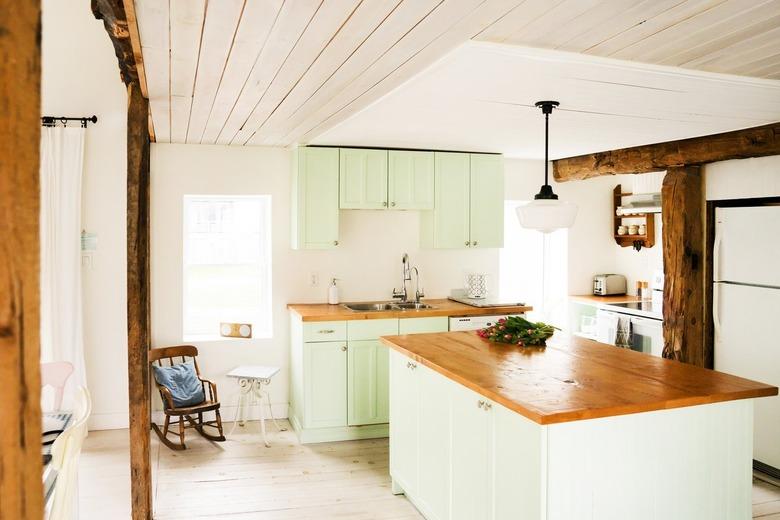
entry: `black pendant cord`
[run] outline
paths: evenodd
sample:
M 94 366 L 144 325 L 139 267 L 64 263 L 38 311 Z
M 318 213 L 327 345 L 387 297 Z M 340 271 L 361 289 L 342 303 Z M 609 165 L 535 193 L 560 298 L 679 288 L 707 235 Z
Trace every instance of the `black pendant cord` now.
M 559 197 L 553 192 L 552 188 L 549 184 L 549 149 L 549 116 L 554 108 L 560 104 L 556 101 L 540 101 L 535 104 L 535 106 L 541 108 L 543 113 L 545 116 L 545 147 L 544 170 L 544 184 L 541 188 L 539 193 L 535 195 L 535 200 L 555 200 Z
M 549 113 L 545 111 L 545 160 L 545 180 L 544 184 L 549 186 L 548 175 L 548 165 L 549 161 L 548 156 L 549 131 Z

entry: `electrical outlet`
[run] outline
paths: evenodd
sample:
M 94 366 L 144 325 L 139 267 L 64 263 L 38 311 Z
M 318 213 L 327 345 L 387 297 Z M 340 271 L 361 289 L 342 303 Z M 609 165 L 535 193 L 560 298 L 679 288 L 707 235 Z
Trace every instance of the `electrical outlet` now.
M 317 273 L 311 273 L 309 276 L 309 286 L 312 287 L 318 287 L 319 285 L 319 274 Z

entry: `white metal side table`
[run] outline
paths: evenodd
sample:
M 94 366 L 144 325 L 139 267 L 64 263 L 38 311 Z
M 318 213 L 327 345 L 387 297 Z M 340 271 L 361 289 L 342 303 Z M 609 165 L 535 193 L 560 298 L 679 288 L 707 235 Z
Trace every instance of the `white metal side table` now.
M 226 376 L 238 379 L 239 390 L 238 399 L 234 421 L 230 434 L 235 430 L 236 424 L 243 426 L 247 417 L 246 413 L 247 407 L 257 404 L 259 409 L 261 432 L 265 446 L 270 446 L 266 436 L 264 406 L 263 399 L 267 402 L 271 418 L 278 431 L 285 431 L 279 425 L 274 417 L 268 392 L 263 388 L 270 384 L 272 378 L 280 371 L 280 367 L 264 366 L 252 366 L 247 365 L 237 367 L 231 371 Z

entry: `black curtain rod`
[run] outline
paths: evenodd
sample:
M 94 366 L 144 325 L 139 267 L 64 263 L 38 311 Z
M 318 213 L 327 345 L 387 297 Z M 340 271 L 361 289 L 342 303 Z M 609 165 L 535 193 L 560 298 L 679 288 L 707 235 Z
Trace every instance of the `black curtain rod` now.
M 86 128 L 88 122 L 97 123 L 98 117 L 94 115 L 90 117 L 64 117 L 46 116 L 42 116 L 41 119 L 42 126 L 51 127 L 55 126 L 59 122 L 66 126 L 68 121 L 79 121 L 82 127 Z

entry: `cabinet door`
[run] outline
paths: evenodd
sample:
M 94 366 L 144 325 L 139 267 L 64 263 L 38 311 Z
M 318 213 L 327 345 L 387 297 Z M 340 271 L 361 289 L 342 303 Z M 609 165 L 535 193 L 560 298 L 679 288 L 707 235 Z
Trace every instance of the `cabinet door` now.
M 387 423 L 389 419 L 388 372 L 388 348 L 377 340 L 362 340 L 348 342 L 348 386 L 347 393 L 348 425 L 352 426 Z
M 484 406 L 486 399 L 461 385 L 453 384 L 452 395 L 452 505 L 452 520 L 487 520 L 490 513 L 490 463 L 491 411 Z
M 296 233 L 293 240 L 293 247 L 301 249 L 330 249 L 338 246 L 339 216 L 339 153 L 337 148 L 299 148 L 294 187 L 295 215 L 298 221 L 294 227 Z
M 409 318 L 403 318 L 399 320 L 398 334 L 409 334 L 426 333 L 447 332 L 449 329 L 449 317 L 443 317 Z
M 388 158 L 389 169 L 388 176 L 388 182 L 389 186 L 388 197 L 391 209 L 417 210 L 434 210 L 434 153 L 422 151 L 402 151 L 390 150 Z
M 340 195 L 340 209 L 381 209 L 387 207 L 387 184 L 388 180 L 387 171 L 387 150 L 355 149 L 340 149 L 340 173 L 339 177 Z
M 304 372 L 303 376 L 304 384 L 304 428 L 338 427 L 347 425 L 347 346 L 345 342 L 320 342 L 318 343 L 305 343 L 303 356 Z
M 390 435 L 390 453 L 389 462 L 391 475 L 397 485 L 401 487 L 403 491 L 411 495 L 416 494 L 418 479 L 418 430 L 419 422 L 418 381 L 416 369 L 412 368 L 413 364 L 411 359 L 395 351 L 390 351 L 390 423 L 389 427 Z
M 415 499 L 426 518 L 433 520 L 449 518 L 450 491 L 450 462 L 451 458 L 450 447 L 450 394 L 454 384 L 444 377 L 421 365 L 416 368 L 418 379 L 419 432 L 418 437 L 419 477 Z
M 467 248 L 470 243 L 469 226 L 470 200 L 470 167 L 469 154 L 459 153 L 435 152 L 435 210 L 428 212 L 424 212 L 421 216 L 421 243 L 423 247 L 444 248 Z
M 543 472 L 542 454 L 546 453 L 543 438 L 547 438 L 544 427 L 500 405 L 494 403 L 491 408 L 493 436 L 491 462 L 492 520 L 515 519 L 540 519 L 544 510 L 545 476 Z
M 471 247 L 488 248 L 498 248 L 503 247 L 504 199 L 504 182 L 503 157 L 499 155 L 471 154 L 470 211 L 470 233 Z

